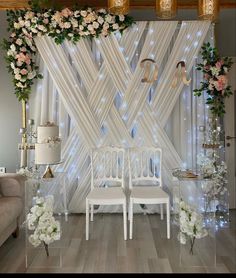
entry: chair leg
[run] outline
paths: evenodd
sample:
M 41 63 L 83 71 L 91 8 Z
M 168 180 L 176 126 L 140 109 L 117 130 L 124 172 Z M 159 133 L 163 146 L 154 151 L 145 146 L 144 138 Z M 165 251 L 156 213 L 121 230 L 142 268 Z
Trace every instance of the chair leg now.
M 86 198 L 86 240 L 89 240 L 89 202 Z
M 163 204 L 160 204 L 160 208 L 161 216 L 161 220 L 163 220 Z
M 128 219 L 130 222 L 130 208 L 131 206 L 129 201 L 128 206 Z
M 130 239 L 132 239 L 133 233 L 133 202 L 134 201 L 130 200 L 130 224 L 129 235 Z
M 93 221 L 94 211 L 94 205 L 92 203 L 91 208 L 91 219 L 89 220 Z
M 123 217 L 124 231 L 124 240 L 127 240 L 127 206 L 126 201 L 123 205 Z
M 168 202 L 166 203 L 166 207 L 167 213 L 166 211 L 167 217 L 167 238 L 170 239 L 170 214 L 169 199 Z

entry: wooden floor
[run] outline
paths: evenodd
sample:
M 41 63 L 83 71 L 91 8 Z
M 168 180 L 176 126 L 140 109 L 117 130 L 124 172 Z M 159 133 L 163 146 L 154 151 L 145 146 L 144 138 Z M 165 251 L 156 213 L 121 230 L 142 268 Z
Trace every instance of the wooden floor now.
M 205 250 L 201 250 L 196 242 L 194 256 L 185 251 L 190 247 L 184 245 L 180 245 L 177 239 L 178 228 L 173 223 L 171 226 L 171 239 L 166 239 L 166 222 L 161 220 L 158 214 L 148 215 L 138 214 L 134 215 L 134 240 L 123 241 L 123 223 L 121 214 L 95 214 L 94 221 L 90 226 L 90 241 L 85 240 L 85 214 L 75 214 L 69 215 L 68 223 L 61 217 L 63 235 L 61 241 L 49 245 L 49 251 L 50 255 L 47 259 L 44 248 L 33 248 L 25 241 L 26 235 L 23 227 L 19 236 L 16 240 L 11 236 L 0 248 L 0 273 L 72 273 L 236 273 L 236 210 L 230 211 L 230 226 L 227 228 L 219 229 L 213 238 L 213 246 L 204 246 L 212 255 L 207 259 Z M 26 266 L 26 257 L 28 266 Z

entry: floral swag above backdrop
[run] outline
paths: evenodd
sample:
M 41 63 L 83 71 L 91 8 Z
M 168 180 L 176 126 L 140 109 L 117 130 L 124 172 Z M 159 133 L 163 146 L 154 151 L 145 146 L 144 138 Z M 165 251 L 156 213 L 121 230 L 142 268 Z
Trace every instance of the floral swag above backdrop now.
M 108 13 L 105 9 L 95 10 L 89 7 L 89 8 L 78 10 L 74 10 L 65 8 L 60 11 L 53 9 L 45 9 L 33 8 L 25 10 L 7 11 L 8 31 L 10 31 L 10 36 L 9 40 L 4 39 L 3 47 L 7 52 L 6 60 L 7 60 L 9 72 L 13 74 L 13 80 L 15 88 L 15 93 L 18 99 L 28 101 L 34 79 L 42 78 L 38 67 L 35 63 L 35 55 L 37 50 L 34 41 L 34 37 L 46 35 L 53 37 L 56 44 L 61 44 L 66 39 L 75 43 L 81 39 L 79 38 L 91 38 L 101 36 L 107 36 L 111 33 L 117 31 L 123 32 L 127 27 L 131 26 L 134 22 L 133 18 L 127 15 L 113 15 Z

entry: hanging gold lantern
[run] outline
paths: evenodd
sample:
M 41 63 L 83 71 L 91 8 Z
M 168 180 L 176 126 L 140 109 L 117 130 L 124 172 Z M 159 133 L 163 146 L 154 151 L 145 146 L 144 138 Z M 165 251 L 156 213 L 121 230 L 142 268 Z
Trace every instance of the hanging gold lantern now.
M 198 17 L 203 20 L 210 20 L 214 22 L 217 20 L 219 12 L 219 0 L 198 0 Z
M 156 12 L 158 17 L 164 19 L 170 19 L 175 17 L 176 16 L 177 8 L 177 0 L 156 0 Z
M 121 15 L 128 14 L 129 10 L 129 0 L 108 0 L 108 11 L 113 14 L 117 15 Z

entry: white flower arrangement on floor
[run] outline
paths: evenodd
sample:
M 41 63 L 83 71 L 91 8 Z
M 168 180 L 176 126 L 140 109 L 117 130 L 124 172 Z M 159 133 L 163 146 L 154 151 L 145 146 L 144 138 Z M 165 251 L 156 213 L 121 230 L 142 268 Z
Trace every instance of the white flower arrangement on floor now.
M 29 236 L 29 242 L 35 247 L 36 247 L 43 243 L 48 257 L 49 256 L 48 245 L 53 242 L 60 239 L 61 235 L 60 222 L 56 220 L 53 215 L 53 196 L 49 196 L 45 197 L 35 197 L 35 204 L 30 210 L 27 216 L 27 222 L 29 230 L 34 230 L 34 233 Z
M 187 204 L 181 199 L 179 203 L 179 217 L 180 231 L 177 237 L 181 244 L 186 244 L 188 237 L 190 241 L 190 254 L 193 254 L 193 248 L 195 240 L 195 239 L 199 239 L 204 237 L 208 235 L 208 231 L 204 228 L 203 217 L 202 215 L 198 213 L 195 209 Z

